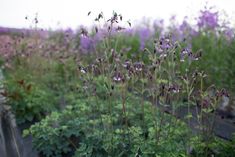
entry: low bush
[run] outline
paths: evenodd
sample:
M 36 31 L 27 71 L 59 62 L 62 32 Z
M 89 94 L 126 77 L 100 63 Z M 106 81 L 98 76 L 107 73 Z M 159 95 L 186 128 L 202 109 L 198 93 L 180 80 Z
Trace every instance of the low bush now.
M 24 131 L 25 135 L 31 134 L 33 137 L 33 143 L 35 148 L 43 155 L 49 157 L 54 156 L 59 157 L 68 155 L 69 156 L 73 155 L 77 157 L 100 156 L 137 156 L 135 155 L 152 156 L 161 155 L 168 156 L 176 156 L 183 155 L 185 151 L 184 142 L 182 139 L 185 135 L 187 131 L 186 125 L 173 117 L 163 113 L 156 109 L 153 110 L 153 106 L 149 103 L 145 102 L 145 124 L 142 123 L 141 108 L 138 107 L 138 99 L 134 97 L 129 97 L 133 99 L 127 100 L 126 107 L 128 117 L 127 122 L 128 127 L 123 120 L 122 111 L 122 105 L 121 101 L 116 99 L 112 101 L 113 109 L 112 114 L 107 108 L 110 104 L 103 100 L 94 98 L 77 100 L 77 104 L 73 106 L 68 106 L 63 112 L 54 112 L 40 122 L 34 125 L 28 130 Z M 162 120 L 153 121 L 161 115 Z

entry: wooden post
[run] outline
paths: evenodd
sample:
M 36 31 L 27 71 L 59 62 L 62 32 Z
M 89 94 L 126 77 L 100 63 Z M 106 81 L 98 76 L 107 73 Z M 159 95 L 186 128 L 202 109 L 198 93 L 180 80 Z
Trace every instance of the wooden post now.
M 14 115 L 12 114 L 9 106 L 5 105 L 5 97 L 2 95 L 0 95 L 0 156 L 3 157 L 23 157 L 23 142 L 21 136 L 19 132 L 16 124 Z M 1 69 L 0 70 L 0 92 L 3 92 L 3 84 L 2 86 L 3 75 Z

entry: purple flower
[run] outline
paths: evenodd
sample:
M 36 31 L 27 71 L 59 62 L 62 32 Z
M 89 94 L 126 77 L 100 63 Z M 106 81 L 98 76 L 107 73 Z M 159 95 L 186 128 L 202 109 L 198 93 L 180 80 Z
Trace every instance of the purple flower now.
M 143 50 L 145 47 L 145 43 L 149 38 L 151 34 L 149 33 L 151 33 L 149 29 L 147 28 L 143 28 L 139 30 L 138 29 L 138 33 L 140 40 L 140 50 Z
M 127 59 L 123 65 L 123 67 L 127 69 L 127 70 L 130 69 L 131 64 L 132 63 L 128 60 Z
M 155 32 L 157 32 L 161 34 L 163 32 L 164 28 L 164 20 L 162 19 L 158 20 L 157 18 L 155 21 L 154 19 L 153 25 Z
M 188 23 L 186 19 L 184 20 L 183 20 L 182 24 L 179 26 L 179 30 L 182 32 L 186 32 L 190 30 L 191 28 L 190 24 Z
M 120 72 L 116 72 L 113 76 L 114 77 L 112 77 L 114 82 L 119 83 L 120 82 L 124 82 L 125 81 L 124 74 L 123 76 Z
M 168 87 L 168 92 L 177 93 L 179 93 L 181 89 L 179 85 L 175 84 L 171 85 Z
M 122 32 L 127 35 L 132 36 L 136 33 L 135 32 L 133 28 L 130 28 L 126 29 Z
M 174 48 L 174 43 L 173 45 L 171 37 L 165 36 L 161 37 L 158 42 L 157 40 L 155 43 L 155 51 L 159 53 L 161 58 L 165 58 L 166 57 L 168 53 L 167 50 L 169 50 L 173 48 Z
M 135 64 L 134 62 L 134 67 L 135 71 L 139 72 L 143 70 L 144 66 L 141 62 L 136 62 Z
M 227 28 L 224 32 L 226 38 L 229 40 L 233 39 L 235 36 L 234 29 L 232 28 Z
M 183 62 L 185 61 L 186 56 L 187 56 L 191 53 L 189 49 L 186 48 L 182 50 L 180 54 L 180 61 Z
M 80 47 L 82 51 L 89 52 L 94 48 L 94 43 L 93 41 L 90 37 L 86 36 L 82 36 L 84 35 L 80 36 Z
M 201 102 L 201 106 L 204 108 L 209 108 L 211 105 L 211 101 L 209 97 L 205 97 Z
M 201 28 L 206 28 L 215 29 L 218 25 L 219 27 L 218 20 L 219 22 L 219 17 L 218 12 L 213 12 L 209 9 L 206 8 L 205 10 L 201 10 L 200 14 L 201 13 L 200 17 L 199 15 L 198 23 L 198 27 Z
M 71 36 L 74 34 L 73 30 L 71 28 L 67 28 L 64 32 L 66 35 Z
M 8 28 L 0 27 L 0 34 L 2 34 L 9 33 L 9 29 Z

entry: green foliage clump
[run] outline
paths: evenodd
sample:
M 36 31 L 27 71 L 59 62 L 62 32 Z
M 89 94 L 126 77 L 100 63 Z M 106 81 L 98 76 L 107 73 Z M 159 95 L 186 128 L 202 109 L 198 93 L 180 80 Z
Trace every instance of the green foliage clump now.
M 201 70 L 205 71 L 208 74 L 207 85 L 214 84 L 218 87 L 227 89 L 233 93 L 234 93 L 235 90 L 234 85 L 235 84 L 234 79 L 235 73 L 234 68 L 235 70 L 235 65 L 233 60 L 235 56 L 235 40 L 227 41 L 225 37 L 221 33 L 219 36 L 213 32 L 201 32 L 200 34 L 194 37 L 192 37 L 192 46 L 193 50 L 197 50 L 199 49 L 203 50 L 202 57 L 198 62 L 194 64 L 193 68 L 197 67 Z
M 8 102 L 11 106 L 13 111 L 16 115 L 18 124 L 19 123 L 23 123 L 28 122 L 37 121 L 41 119 L 48 113 L 54 109 L 55 108 L 51 105 L 53 100 L 52 98 L 51 100 L 51 93 L 47 91 L 43 88 L 35 84 L 31 83 L 26 83 L 25 80 L 19 80 L 17 81 L 8 81 L 7 84 L 8 88 L 5 94 L 8 98 Z
M 164 113 L 157 112 L 153 114 L 151 104 L 145 102 L 146 123 L 144 125 L 139 114 L 141 112 L 139 107 L 133 108 L 132 106 L 137 104 L 138 100 L 134 99 L 127 101 L 128 127 L 123 126 L 122 111 L 122 103 L 118 100 L 111 101 L 114 108 L 113 113 L 110 113 L 106 106 L 110 105 L 105 101 L 93 97 L 88 100 L 86 99 L 81 99 L 77 100 L 77 104 L 73 106 L 68 106 L 63 112 L 54 112 L 49 116 L 40 122 L 34 125 L 29 129 L 25 131 L 25 135 L 31 134 L 33 137 L 33 143 L 35 148 L 41 153 L 48 157 L 54 156 L 59 157 L 68 154 L 72 155 L 74 152 L 74 157 L 111 156 L 121 156 L 119 157 L 140 155 L 147 156 L 175 156 L 185 153 L 184 147 L 185 141 L 181 140 L 187 131 L 185 124 L 168 115 L 160 115 Z M 153 120 L 153 116 L 164 116 L 163 125 L 159 132 L 160 122 L 155 128 Z M 169 121 L 174 122 L 175 126 L 171 127 Z M 162 134 L 161 135 L 158 140 L 158 134 Z M 96 108 L 98 104 L 100 108 Z

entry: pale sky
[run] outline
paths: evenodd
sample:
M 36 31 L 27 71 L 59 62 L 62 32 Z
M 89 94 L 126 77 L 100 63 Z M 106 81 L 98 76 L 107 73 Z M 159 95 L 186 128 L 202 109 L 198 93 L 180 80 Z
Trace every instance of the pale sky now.
M 39 22 L 38 26 L 44 28 L 65 28 L 69 27 L 74 28 L 78 27 L 80 25 L 91 25 L 95 15 L 102 11 L 107 17 L 111 14 L 113 10 L 117 12 L 122 14 L 125 20 L 129 20 L 133 21 L 138 20 L 144 17 L 149 17 L 154 19 L 159 18 L 169 19 L 173 15 L 177 15 L 178 19 L 182 19 L 185 15 L 189 16 L 189 19 L 195 17 L 198 13 L 201 8 L 208 2 L 210 6 L 215 6 L 220 10 L 225 10 L 229 16 L 231 20 L 235 21 L 235 0 L 166 0 L 100 0 L 0 0 L 0 26 L 13 27 L 22 28 L 23 27 L 27 28 L 33 25 L 29 20 L 25 20 L 26 15 L 30 19 L 34 19 L 36 12 L 38 15 Z M 87 16 L 88 11 L 92 11 L 93 18 Z

